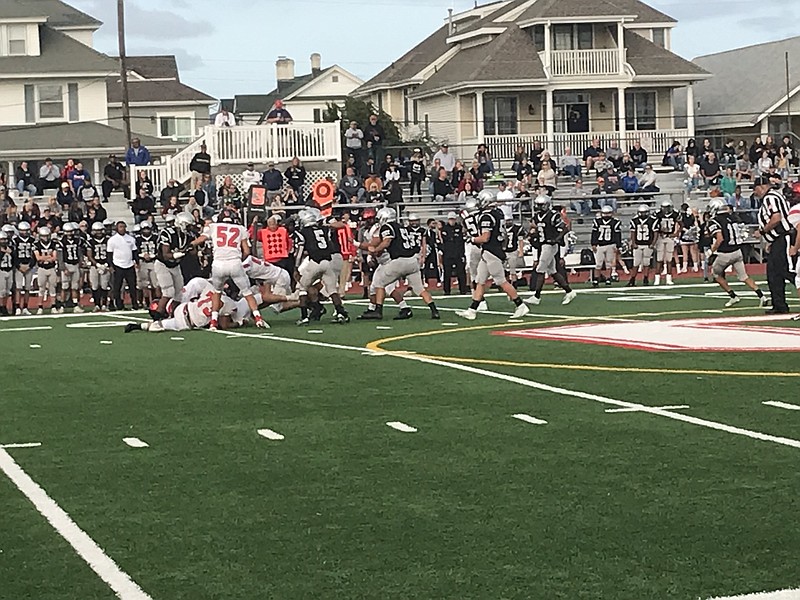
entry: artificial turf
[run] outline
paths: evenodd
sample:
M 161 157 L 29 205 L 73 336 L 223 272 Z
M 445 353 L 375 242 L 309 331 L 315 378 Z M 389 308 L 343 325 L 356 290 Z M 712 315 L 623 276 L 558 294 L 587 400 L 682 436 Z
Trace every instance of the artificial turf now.
M 686 404 L 685 414 L 787 438 L 800 439 L 800 413 L 763 406 L 764 399 L 794 400 L 795 378 L 564 370 L 560 364 L 795 373 L 795 353 L 654 352 L 492 335 L 496 329 L 509 329 L 505 315 L 483 315 L 472 324 L 443 312 L 452 329 L 428 319 L 423 306 L 411 321 L 343 325 L 320 324 L 318 336 L 293 325 L 293 314 L 272 319 L 272 337 L 342 345 L 345 349 L 191 331 L 175 342 L 170 334 L 123 334 L 121 328 L 75 329 L 65 325 L 115 320 L 109 316 L 1 321 L 0 443 L 41 442 L 42 447 L 8 452 L 153 599 L 360 598 L 685 600 L 797 587 L 800 531 L 792 525 L 798 506 L 797 449 L 643 413 L 606 414 L 610 406 L 405 358 L 360 351 L 375 340 L 440 330 L 448 332 L 385 342 L 380 348 L 429 355 L 549 364 L 545 367 L 474 365 L 482 369 L 647 406 Z M 4 475 L 0 474 L 0 599 L 113 599 L 113 595 Z M 613 302 L 606 291 L 580 295 L 575 304 L 562 308 L 559 296 L 549 295 L 520 328 L 554 325 L 564 316 L 588 317 L 674 312 L 651 318 L 712 317 L 725 300 L 703 295 L 714 288 L 651 291 L 680 298 L 647 302 Z M 284 441 L 268 441 L 256 432 L 268 427 L 285 435 Z M 150 448 L 132 449 L 121 442 L 128 435 L 142 438 Z M 548 421 L 535 426 L 511 418 L 521 412 Z M 385 425 L 398 419 L 419 432 L 403 434 Z M 511 312 L 512 306 L 503 298 L 491 298 L 491 309 Z M 731 314 L 758 314 L 750 298 Z M 443 308 L 464 307 L 465 300 L 441 299 Z M 47 331 L 7 331 L 28 326 L 53 326 Z

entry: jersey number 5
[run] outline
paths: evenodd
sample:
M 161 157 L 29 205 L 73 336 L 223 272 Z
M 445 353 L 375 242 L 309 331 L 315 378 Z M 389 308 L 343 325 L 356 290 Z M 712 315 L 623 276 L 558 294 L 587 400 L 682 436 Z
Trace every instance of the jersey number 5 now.
M 230 228 L 226 226 L 217 226 L 216 231 L 216 246 L 219 248 L 226 247 L 235 248 L 239 246 L 240 230 L 237 228 Z

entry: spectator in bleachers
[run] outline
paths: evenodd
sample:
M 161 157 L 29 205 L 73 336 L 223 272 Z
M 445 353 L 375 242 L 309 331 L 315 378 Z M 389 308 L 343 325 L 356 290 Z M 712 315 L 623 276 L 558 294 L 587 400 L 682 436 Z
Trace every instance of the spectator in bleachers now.
M 799 161 L 794 149 L 791 139 L 790 135 L 784 135 L 782 139 L 781 147 L 784 149 L 789 159 L 790 166 L 796 167 L 800 165 L 800 161 Z
M 439 150 L 434 155 L 434 161 L 438 159 L 441 166 L 448 174 L 452 172 L 455 167 L 456 161 L 456 157 L 449 152 L 449 147 L 446 143 L 441 145 Z
M 87 206 L 90 205 L 95 198 L 99 198 L 99 194 L 90 177 L 88 175 L 83 179 L 83 184 L 76 193 L 78 198 L 82 200 Z
M 538 140 L 533 142 L 533 146 L 528 154 L 528 160 L 532 167 L 534 171 L 539 171 L 541 163 L 541 159 L 544 149 L 541 143 Z
M 506 202 L 514 199 L 515 197 L 513 190 L 508 188 L 506 181 L 500 181 L 498 184 L 498 190 L 496 198 L 498 202 Z
M 598 175 L 596 179 L 596 186 L 591 193 L 592 196 L 600 196 L 591 199 L 592 210 L 600 210 L 600 209 L 604 203 L 606 193 L 605 190 L 606 184 L 605 177 Z
M 523 156 L 520 163 L 518 165 L 516 171 L 516 177 L 517 181 L 521 182 L 529 186 L 532 181 L 533 177 L 533 167 L 528 161 L 527 157 Z
M 728 198 L 726 198 L 726 202 L 731 206 L 733 210 L 748 210 L 751 208 L 751 204 L 750 200 L 744 197 L 742 193 L 742 189 L 740 185 L 736 185 L 733 194 Z
M 391 182 L 395 182 L 399 183 L 401 176 L 400 171 L 397 164 L 391 162 L 388 166 L 383 176 L 383 180 L 387 185 Z
M 61 180 L 67 182 L 71 186 L 72 173 L 75 169 L 75 163 L 74 159 L 68 159 L 64 167 L 61 171 Z
M 90 175 L 88 171 L 84 167 L 82 162 L 77 162 L 70 176 L 71 186 L 76 196 L 80 196 L 80 191 L 86 180 Z
M 231 113 L 223 106 L 220 111 L 216 114 L 214 125 L 216 127 L 234 127 L 236 124 L 235 116 Z
M 545 188 L 549 196 L 553 195 L 557 186 L 557 174 L 552 165 L 552 161 L 548 158 L 546 153 L 543 153 L 542 167 L 537 176 L 537 183 L 540 188 Z
M 190 162 L 189 168 L 192 173 L 191 186 L 192 190 L 196 189 L 206 174 L 211 174 L 211 159 L 210 155 L 207 151 L 207 147 L 205 143 L 202 143 L 199 152 L 195 153 Z
M 630 167 L 620 181 L 622 189 L 626 194 L 634 194 L 640 191 L 640 182 L 634 169 Z
M 753 175 L 752 168 L 748 155 L 745 154 L 737 159 L 736 168 L 735 174 L 738 182 L 743 180 L 748 181 L 752 180 Z
M 485 144 L 479 144 L 474 157 L 478 163 L 480 172 L 480 178 L 485 179 L 491 176 L 495 170 L 491 155 Z
M 631 148 L 630 148 L 628 153 L 636 169 L 643 169 L 648 162 L 648 153 L 641 145 L 640 140 L 636 140 Z
M 39 220 L 41 216 L 40 209 L 38 205 L 33 199 L 32 197 L 28 197 L 22 207 L 20 214 L 20 221 L 24 221 L 30 224 L 32 231 L 36 229 Z
M 364 164 L 363 155 L 364 133 L 359 127 L 357 121 L 351 121 L 348 128 L 345 132 L 345 147 L 348 154 L 353 160 L 357 168 L 361 168 Z M 374 156 L 372 156 L 374 165 Z
M 367 190 L 365 198 L 367 203 L 380 203 L 385 202 L 386 199 L 385 196 L 381 190 L 379 185 L 375 180 L 367 184 Z
M 131 210 L 134 216 L 135 223 L 138 224 L 144 221 L 151 220 L 151 218 L 155 213 L 155 201 L 147 188 L 141 187 L 138 192 L 137 198 L 132 202 Z
M 249 162 L 246 169 L 242 173 L 243 190 L 244 194 L 248 194 L 251 186 L 254 185 L 260 185 L 262 176 L 260 172 L 256 170 L 253 162 Z
M 712 145 L 710 139 L 705 138 L 701 149 L 701 153 L 699 157 L 701 159 L 697 162 L 701 163 L 703 159 L 708 159 L 711 154 L 715 154 L 715 150 Z
M 736 146 L 736 154 L 737 162 L 741 158 L 748 158 L 748 148 L 747 144 L 744 140 L 740 140 Z
M 684 167 L 684 155 L 680 141 L 675 140 L 666 152 L 662 161 L 662 166 L 667 166 L 672 168 L 676 171 L 682 171 Z
M 453 167 L 449 172 L 451 185 L 455 191 L 458 187 L 466 173 L 463 164 L 460 160 L 456 160 Z
M 764 145 L 764 149 L 768 151 L 770 158 L 774 161 L 777 154 L 777 147 L 772 136 L 768 135 L 765 140 Z
M 695 162 L 697 162 L 700 156 L 700 150 L 698 147 L 694 138 L 690 138 L 687 143 L 685 150 L 686 161 L 688 161 L 689 156 L 693 156 L 695 158 Z
M 57 201 L 64 211 L 67 211 L 75 199 L 75 197 L 70 185 L 67 181 L 61 182 L 60 188 L 56 196 Z
M 22 161 L 15 171 L 15 182 L 16 188 L 20 194 L 27 192 L 34 197 L 37 192 L 37 186 L 35 185 L 33 175 L 29 168 L 28 161 Z
M 151 160 L 151 156 L 149 151 L 146 147 L 142 145 L 139 138 L 134 138 L 131 140 L 131 144 L 126 153 L 126 163 L 129 167 L 133 165 L 138 166 L 146 166 L 150 164 Z
M 17 208 L 12 198 L 8 198 L 7 201 L 8 203 L 0 216 L 0 225 L 6 225 L 8 224 L 16 226 L 19 220 Z
M 451 201 L 455 200 L 454 189 L 451 182 L 448 178 L 448 174 L 446 168 L 442 166 L 439 169 L 438 176 L 433 182 L 432 196 L 434 201 L 442 201 L 444 200 Z
M 517 166 L 522 162 L 523 156 L 527 161 L 528 155 L 525 151 L 523 146 L 517 146 L 515 151 L 511 169 L 516 172 Z
M 408 171 L 410 183 L 410 194 L 413 196 L 421 196 L 422 194 L 421 189 L 423 180 L 425 179 L 425 166 L 420 153 L 416 152 L 412 156 L 408 167 Z
M 764 150 L 764 144 L 762 140 L 761 136 L 756 136 L 753 143 L 750 147 L 748 151 L 748 157 L 751 165 L 756 165 L 761 157 Z
M 285 171 L 284 176 L 290 188 L 292 188 L 298 197 L 302 197 L 306 179 L 308 173 L 299 158 L 295 156 L 292 160 L 289 167 Z
M 468 184 L 470 189 L 474 191 L 476 196 L 483 188 L 484 183 L 482 179 L 474 177 L 471 171 L 466 173 L 457 186 L 454 186 L 455 193 L 458 194 L 464 191 Z
M 338 187 L 340 195 L 343 197 L 345 203 L 355 204 L 362 201 L 363 196 L 366 192 L 361 181 L 355 174 L 353 167 L 347 167 L 345 176 L 340 181 Z
M 684 168 L 685 180 L 685 186 L 687 194 L 691 192 L 695 189 L 699 189 L 703 183 L 703 179 L 700 168 L 700 165 L 696 163 L 694 155 L 687 155 L 687 162 Z
M 474 185 L 475 181 L 474 180 L 465 178 L 461 182 L 459 188 L 455 190 L 455 195 L 459 203 L 464 203 L 466 199 L 471 197 L 476 198 L 479 192 Z
M 378 173 L 382 180 L 386 181 L 386 174 L 390 167 L 390 166 L 394 164 L 394 160 L 391 154 L 386 154 L 382 159 L 378 167 Z
M 607 159 L 605 152 L 601 150 L 598 152 L 597 156 L 593 158 L 592 163 L 592 168 L 596 170 L 597 174 L 605 174 L 610 168 L 613 172 L 615 169 L 613 163 Z M 589 168 L 587 165 L 587 171 Z
M 565 147 L 562 155 L 559 160 L 559 169 L 561 173 L 574 179 L 577 179 L 581 177 L 581 164 L 579 158 L 573 155 L 570 147 Z
M 402 190 L 399 180 L 389 180 L 384 189 L 384 194 L 387 203 L 391 205 L 400 203 L 403 201 Z
M 529 190 L 529 186 L 523 180 L 517 183 L 515 195 L 515 199 L 520 199 L 531 198 L 531 194 Z
M 761 155 L 759 159 L 756 164 L 756 170 L 757 174 L 761 175 L 769 172 L 770 169 L 773 165 L 772 159 L 770 157 L 769 152 L 766 148 L 762 150 Z
M 120 189 L 127 200 L 130 193 L 129 187 L 127 184 L 127 175 L 125 167 L 119 162 L 114 154 L 109 155 L 109 161 L 104 168 L 103 175 L 103 180 L 101 186 L 103 201 L 107 203 L 112 192 Z
M 609 161 L 614 165 L 615 169 L 619 171 L 622 165 L 623 152 L 614 139 L 609 143 L 609 147 L 606 152 L 606 156 Z
M 735 142 L 732 138 L 728 138 L 721 151 L 720 162 L 721 166 L 735 168 L 736 162 L 736 151 Z
M 77 198 L 70 204 L 67 214 L 67 219 L 65 220 L 75 223 L 79 223 L 85 219 L 86 215 L 86 209 L 85 205 L 82 201 Z
M 777 155 L 775 159 L 775 166 L 782 179 L 785 180 L 789 179 L 790 167 L 791 151 L 783 146 L 778 147 Z
M 242 209 L 241 193 L 237 186 L 234 183 L 232 177 L 228 175 L 223 178 L 223 183 L 216 192 L 216 204 L 223 203 L 227 200 L 230 200 L 232 205 L 238 210 Z
M 161 216 L 165 217 L 168 215 L 176 215 L 182 211 L 182 210 L 178 202 L 178 198 L 174 196 L 170 197 L 167 205 L 162 208 L 161 212 Z
M 715 187 L 719 185 L 720 175 L 720 164 L 716 157 L 716 155 L 713 151 L 708 153 L 701 163 L 701 172 L 703 179 L 703 183 L 704 187 Z
M 137 176 L 137 180 L 135 183 L 135 191 L 138 198 L 140 192 L 143 188 L 149 196 L 154 194 L 154 185 L 145 171 L 139 171 Z
M 660 191 L 659 187 L 657 185 L 657 176 L 651 164 L 647 164 L 641 177 L 639 182 L 640 190 L 646 192 L 656 193 Z
M 58 190 L 60 183 L 60 170 L 58 166 L 53 163 L 52 159 L 46 158 L 44 163 L 40 168 L 37 189 L 37 195 L 41 196 L 45 190 Z
M 474 159 L 468 172 L 472 177 L 476 181 L 480 181 L 482 182 L 485 178 L 482 169 L 481 165 L 477 159 Z
M 595 161 L 600 157 L 600 153 L 604 153 L 602 146 L 601 148 L 599 138 L 594 138 L 589 146 L 583 151 L 583 158 L 587 171 L 593 170 Z
M 185 194 L 185 189 L 183 185 L 179 183 L 173 178 L 169 180 L 166 186 L 161 191 L 159 197 L 159 202 L 162 208 L 168 206 L 172 198 L 179 198 Z
M 618 171 L 622 173 L 627 173 L 628 170 L 632 168 L 635 172 L 639 168 L 634 162 L 628 153 L 624 153 L 622 157 Z
M 582 179 L 577 179 L 572 194 L 575 197 L 570 200 L 570 208 L 580 216 L 588 216 L 592 210 L 592 205 L 591 201 L 583 196 L 587 196 L 587 192 L 583 185 Z
M 47 207 L 49 208 L 50 212 L 53 216 L 60 216 L 62 212 L 62 207 L 58 202 L 56 196 L 49 196 L 47 200 Z
M 42 216 L 39 222 L 39 226 L 45 226 L 51 229 L 51 232 L 59 233 L 63 224 L 59 215 L 52 212 L 50 206 L 45 206 L 42 210 Z
M 733 196 L 737 187 L 739 187 L 733 171 L 730 167 L 726 167 L 723 175 L 720 181 L 720 190 L 725 200 L 729 205 L 733 206 Z
M 204 174 L 197 191 L 196 192 L 202 192 L 205 199 L 205 204 L 203 204 L 203 210 L 204 216 L 211 216 L 218 211 L 221 207 L 218 201 L 217 190 L 215 183 L 210 174 Z M 268 192 L 268 199 L 269 197 L 269 190 Z
M 275 163 L 272 161 L 268 161 L 267 168 L 262 175 L 261 184 L 267 189 L 267 199 L 270 201 L 276 196 L 280 194 L 284 185 L 284 181 L 282 173 L 275 169 Z
M 202 213 L 202 206 L 198 204 L 196 198 L 192 193 L 189 197 L 187 202 L 184 207 L 184 212 L 191 214 L 196 210 Z
M 375 177 L 380 178 L 380 173 L 378 167 L 374 160 L 371 156 L 367 158 L 365 163 L 361 169 L 361 174 L 362 178 L 366 181 L 369 177 Z
M 384 143 L 386 135 L 383 127 L 378 121 L 378 115 L 372 113 L 369 117 L 368 123 L 365 127 L 364 132 L 364 139 L 366 143 L 366 147 L 368 154 L 372 156 L 377 161 L 384 156 Z
M 283 100 L 275 100 L 273 107 L 268 114 L 266 121 L 268 123 L 274 123 L 282 125 L 291 123 L 293 119 L 289 111 L 285 108 Z

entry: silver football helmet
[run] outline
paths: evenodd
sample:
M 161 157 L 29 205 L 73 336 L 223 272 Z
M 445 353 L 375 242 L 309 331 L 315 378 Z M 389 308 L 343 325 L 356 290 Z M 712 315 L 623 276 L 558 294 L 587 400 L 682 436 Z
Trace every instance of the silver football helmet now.
M 24 232 L 24 234 L 28 235 L 31 231 L 31 227 L 29 223 L 25 221 L 19 222 L 18 229 L 21 236 Z
M 395 209 L 386 207 L 379 210 L 377 214 L 377 218 L 380 224 L 387 224 L 385 223 L 396 221 L 397 217 L 397 213 Z
M 78 229 L 78 227 L 76 223 L 72 222 L 67 222 L 63 224 L 62 231 L 66 234 L 71 235 L 75 233 Z
M 171 213 L 166 215 L 165 220 L 166 224 L 169 226 L 175 223 L 176 221 L 176 216 Z
M 10 237 L 14 236 L 16 233 L 16 228 L 11 224 L 7 224 L 2 226 L 2 231 L 4 232 Z
M 649 216 L 650 214 L 650 208 L 647 204 L 643 204 L 638 207 L 638 215 L 641 216 Z
M 407 218 L 409 223 L 409 224 L 416 223 L 414 222 L 419 223 L 420 219 L 418 215 L 414 213 L 410 213 Z
M 478 194 L 477 199 L 478 207 L 482 210 L 490 206 L 496 202 L 496 194 L 490 190 L 484 189 Z
M 601 216 L 605 218 L 607 217 L 610 218 L 613 214 L 613 208 L 609 205 L 604 205 L 601 209 Z
M 179 213 L 175 218 L 175 227 L 181 231 L 185 231 L 194 224 L 194 220 L 189 214 L 185 213 Z
M 298 214 L 298 221 L 302 227 L 311 227 L 317 223 L 317 218 L 311 209 L 303 209 Z
M 9 239 L 9 235 L 4 230 L 0 230 L 0 242 L 8 242 Z
M 91 227 L 91 231 L 93 235 L 100 234 L 105 234 L 105 228 L 103 224 L 104 223 L 98 222 L 94 222 Z
M 536 212 L 541 213 L 546 212 L 549 208 L 550 204 L 550 200 L 548 196 L 544 195 L 538 195 L 534 200 L 534 207 Z
M 719 198 L 714 198 L 709 202 L 708 207 L 709 214 L 713 217 L 722 212 L 726 212 L 729 207 L 726 202 Z
M 671 200 L 667 199 L 662 202 L 660 206 L 661 206 L 661 208 L 665 210 L 670 211 L 674 208 L 673 204 Z
M 40 227 L 37 232 L 38 234 L 39 239 L 43 241 L 49 241 L 49 240 L 51 236 L 51 231 L 48 227 L 44 226 L 46 227 Z
M 137 225 L 141 231 L 147 231 L 152 230 L 152 224 L 148 221 L 144 221 Z M 135 229 L 136 225 L 134 228 Z

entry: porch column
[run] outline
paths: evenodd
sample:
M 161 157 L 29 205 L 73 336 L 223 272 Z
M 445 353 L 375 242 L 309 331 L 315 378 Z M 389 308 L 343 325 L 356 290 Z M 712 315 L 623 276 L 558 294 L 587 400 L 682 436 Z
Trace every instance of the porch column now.
M 548 88 L 546 91 L 546 100 L 545 131 L 547 138 L 547 149 L 553 154 L 555 153 L 554 122 L 554 94 L 552 89 Z
M 551 66 L 551 27 L 549 23 L 544 24 L 544 65 L 546 72 L 550 75 L 549 71 Z
M 695 138 L 695 105 L 693 84 L 690 84 L 687 88 L 687 120 L 688 138 Z
M 98 185 L 102 181 L 100 177 L 100 158 L 94 158 L 93 184 Z
M 9 190 L 15 189 L 16 182 L 15 179 L 15 170 L 13 161 L 8 161 L 7 166 L 7 183 Z M 10 193 L 6 196 L 11 197 Z
M 626 139 L 627 130 L 626 115 L 626 91 L 623 86 L 619 86 L 618 91 L 617 111 L 618 115 L 618 132 L 620 140 L 620 148 L 627 148 L 628 146 Z
M 476 100 L 476 131 L 478 144 L 485 143 L 484 137 L 485 133 L 484 129 L 485 125 L 484 118 L 484 107 L 483 100 L 484 92 L 478 91 L 475 96 Z
M 617 24 L 618 51 L 619 69 L 619 74 L 624 76 L 625 70 L 625 59 L 626 53 L 625 53 L 624 30 L 623 24 L 620 20 Z
M 761 134 L 762 136 L 766 136 L 769 135 L 769 117 L 765 117 L 760 123 L 761 129 L 760 128 Z

